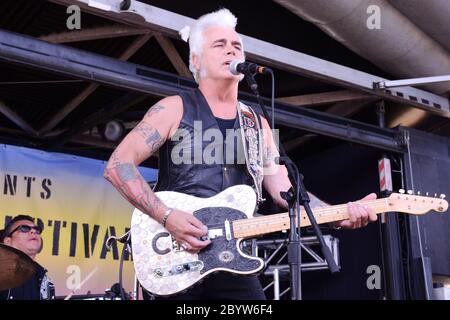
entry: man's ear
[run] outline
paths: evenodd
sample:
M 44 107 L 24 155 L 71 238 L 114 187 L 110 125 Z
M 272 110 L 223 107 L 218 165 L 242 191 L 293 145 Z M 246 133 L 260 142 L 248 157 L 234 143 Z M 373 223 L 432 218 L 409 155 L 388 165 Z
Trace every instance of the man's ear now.
M 192 61 L 195 69 L 198 71 L 200 70 L 200 60 L 198 55 L 194 54 L 192 56 Z
M 11 237 L 6 237 L 3 239 L 3 243 L 7 245 L 11 245 L 11 239 L 12 241 Z

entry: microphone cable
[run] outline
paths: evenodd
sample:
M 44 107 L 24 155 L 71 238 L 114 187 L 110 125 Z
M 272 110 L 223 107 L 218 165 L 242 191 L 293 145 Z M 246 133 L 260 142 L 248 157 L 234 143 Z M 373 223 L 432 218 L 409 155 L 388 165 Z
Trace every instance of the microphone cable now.
M 267 69 L 268 73 L 269 72 L 271 76 L 272 85 L 271 86 L 272 93 L 271 91 L 271 104 L 272 116 L 271 121 L 272 135 L 274 135 L 274 129 L 275 131 L 274 122 L 274 117 L 275 119 L 274 110 L 274 104 L 275 86 L 275 78 L 274 73 L 271 69 Z
M 119 287 L 122 301 L 126 299 L 125 293 L 123 287 L 123 262 L 125 257 L 125 253 L 126 249 L 131 255 L 130 239 L 131 241 L 131 229 L 124 234 L 124 235 L 120 237 L 112 236 L 109 237 L 106 242 L 105 245 L 108 249 L 111 249 L 112 243 L 114 241 L 119 242 L 124 244 L 122 249 L 119 266 Z

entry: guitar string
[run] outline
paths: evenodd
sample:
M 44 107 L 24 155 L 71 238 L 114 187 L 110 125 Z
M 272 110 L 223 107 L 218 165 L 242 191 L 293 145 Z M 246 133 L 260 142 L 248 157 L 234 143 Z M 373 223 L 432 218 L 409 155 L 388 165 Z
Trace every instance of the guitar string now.
M 263 217 L 259 217 L 248 219 L 241 219 L 233 221 L 234 224 L 238 223 L 239 224 L 250 224 L 248 225 L 259 223 L 270 222 L 277 219 L 285 219 L 289 213 L 280 213 L 278 214 L 270 215 Z M 339 205 L 331 206 L 330 208 L 326 207 L 316 207 L 312 210 L 321 211 L 313 214 L 319 217 L 333 214 L 334 215 L 344 215 L 344 213 L 336 213 L 336 211 L 346 209 L 347 204 Z M 381 201 L 383 199 L 376 199 L 378 200 L 362 202 L 366 205 L 371 205 L 372 209 L 376 205 L 380 206 L 380 208 L 386 208 L 385 203 Z M 205 225 L 210 228 L 218 227 L 222 227 L 224 223 L 214 223 L 216 224 Z M 300 216 L 305 216 L 306 214 L 304 211 Z M 274 222 L 279 223 L 278 220 Z
M 344 215 L 348 216 L 346 208 L 346 203 L 341 205 L 337 205 L 328 207 L 317 207 L 313 208 L 314 214 L 316 218 L 326 217 L 332 215 Z M 368 205 L 373 209 L 380 212 L 376 212 L 378 213 L 387 212 L 388 205 L 385 199 L 387 198 L 383 198 L 372 201 L 361 202 L 361 204 Z M 275 215 L 270 215 L 266 217 L 257 217 L 255 221 L 255 219 L 248 219 L 239 220 L 239 222 L 248 223 L 253 223 L 257 221 L 273 220 Z M 288 213 L 283 213 L 278 217 L 284 218 Z M 306 213 L 304 211 L 300 213 L 302 217 L 306 217 Z M 335 213 L 340 210 L 344 211 L 345 208 L 345 212 L 341 213 Z M 441 200 L 440 202 L 437 204 L 441 204 Z
M 285 212 L 273 215 L 269 215 L 265 217 L 259 217 L 248 219 L 241 219 L 233 221 L 234 226 L 240 227 L 257 224 L 278 224 L 283 223 L 278 220 L 285 220 L 289 214 Z M 339 205 L 335 205 L 328 207 L 316 207 L 312 209 L 316 218 L 326 218 L 332 215 L 340 215 L 344 217 L 342 218 L 348 217 L 347 210 L 347 204 L 343 204 Z M 359 202 L 357 202 L 361 204 L 370 206 L 372 210 L 380 211 L 376 213 L 386 212 L 387 205 L 386 198 Z M 213 228 L 222 227 L 224 223 L 215 223 L 207 225 L 208 228 Z M 306 214 L 305 212 L 301 212 L 301 216 L 305 221 Z M 345 208 L 345 212 L 339 213 L 336 211 L 344 210 Z
M 273 215 L 265 217 L 260 217 L 249 219 L 242 219 L 233 221 L 234 226 L 242 227 L 257 224 L 276 224 L 281 223 L 280 220 L 285 220 L 289 218 L 287 213 L 283 213 L 278 216 L 277 215 Z M 333 215 L 336 216 L 340 216 L 344 219 L 349 215 L 345 213 L 335 213 L 336 210 L 327 212 L 315 213 L 316 219 L 325 218 Z M 223 223 L 216 224 L 206 225 L 210 228 L 217 227 L 222 227 Z M 306 220 L 306 213 L 301 213 L 302 219 Z M 386 207 L 384 206 L 379 208 L 382 209 Z M 337 221 L 339 220 L 334 220 Z

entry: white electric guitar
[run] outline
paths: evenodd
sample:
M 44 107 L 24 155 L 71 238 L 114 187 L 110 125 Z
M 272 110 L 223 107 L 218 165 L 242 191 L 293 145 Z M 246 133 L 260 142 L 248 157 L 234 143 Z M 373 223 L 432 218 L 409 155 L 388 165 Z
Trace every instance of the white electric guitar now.
M 136 208 L 133 213 L 131 225 L 132 248 L 135 271 L 140 284 L 148 291 L 156 295 L 166 296 L 181 292 L 215 271 L 226 271 L 238 274 L 250 274 L 260 271 L 264 266 L 264 261 L 260 258 L 247 255 L 240 250 L 240 242 L 246 238 L 289 229 L 289 213 L 283 213 L 266 216 L 253 217 L 256 205 L 256 195 L 251 187 L 237 184 L 210 198 L 200 198 L 176 192 L 166 191 L 155 193 L 166 206 L 192 213 L 208 227 L 208 236 L 212 243 L 197 254 L 189 253 L 157 222 Z M 388 212 L 400 212 L 412 214 L 423 214 L 431 210 L 444 213 L 448 207 L 447 201 L 442 198 L 435 198 L 405 194 L 393 193 L 387 198 L 359 202 L 379 213 Z M 333 222 L 348 218 L 346 204 L 325 207 L 313 208 L 313 212 L 318 224 Z M 311 225 L 307 215 L 303 212 L 300 218 L 302 227 Z

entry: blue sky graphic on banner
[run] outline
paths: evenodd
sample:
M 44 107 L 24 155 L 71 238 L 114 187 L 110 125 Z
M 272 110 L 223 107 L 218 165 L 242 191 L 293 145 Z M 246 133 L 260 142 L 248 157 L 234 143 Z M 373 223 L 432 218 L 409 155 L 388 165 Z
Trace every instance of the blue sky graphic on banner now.
M 123 245 L 115 243 L 109 251 L 104 244 L 107 238 L 112 235 L 122 235 L 129 229 L 133 208 L 102 175 L 107 162 L 82 157 L 57 153 L 52 153 L 26 148 L 0 144 L 0 181 L 1 185 L 0 218 L 0 228 L 4 227 L 6 221 L 19 214 L 31 215 L 44 229 L 42 235 L 44 243 L 43 251 L 38 255 L 36 261 L 49 270 L 48 274 L 55 284 L 57 296 L 65 296 L 76 289 L 76 295 L 89 293 L 101 294 L 119 280 L 119 263 Z M 129 292 L 133 290 L 134 272 L 131 257 L 125 253 L 123 278 L 125 290 Z M 157 170 L 140 167 L 140 172 L 148 182 L 156 182 Z

